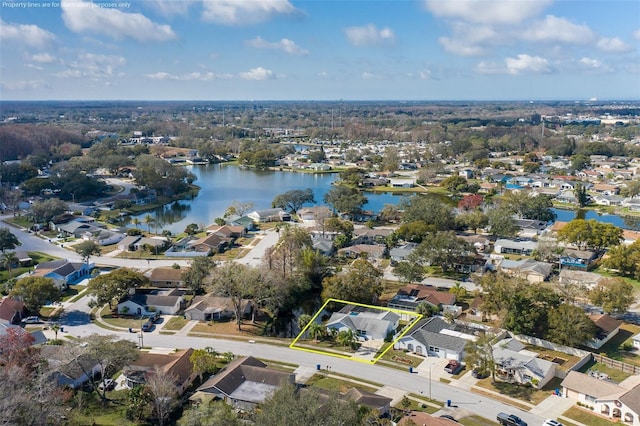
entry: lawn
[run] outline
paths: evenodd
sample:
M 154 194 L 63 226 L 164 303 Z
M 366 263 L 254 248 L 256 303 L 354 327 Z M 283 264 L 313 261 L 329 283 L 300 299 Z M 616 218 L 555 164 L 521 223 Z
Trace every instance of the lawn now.
M 464 417 L 458 420 L 459 423 L 465 426 L 491 426 L 498 425 L 499 423 L 492 421 L 476 415 Z
M 434 407 L 426 403 L 426 401 L 422 402 L 421 401 L 417 401 L 411 398 L 409 398 L 411 405 L 406 409 L 412 411 L 426 412 L 432 414 L 440 410 L 442 407 Z M 400 403 L 399 403 L 394 407 L 400 411 L 404 410 Z
M 559 365 L 559 369 L 563 371 L 567 371 L 579 361 L 580 357 L 567 354 L 563 352 L 554 351 L 549 349 L 542 348 L 537 346 L 527 345 L 525 349 L 539 354 L 538 358 L 554 362 Z
M 61 307 L 42 307 L 39 312 L 39 316 L 44 320 L 49 320 L 49 321 L 57 319 L 62 313 L 65 310 Z
M 343 393 L 347 391 L 351 388 L 355 388 L 374 393 L 379 389 L 377 387 L 369 386 L 359 383 L 355 383 L 347 380 L 343 380 L 333 377 L 329 377 L 323 374 L 314 374 L 306 383 L 307 386 L 314 386 L 319 388 L 333 391 Z
M 594 268 L 593 272 L 606 277 L 618 278 L 622 278 L 623 279 L 627 282 L 633 285 L 636 290 L 636 291 L 640 290 L 640 281 L 630 277 L 624 276 L 619 275 L 611 272 L 601 267 L 599 267 L 595 269 Z
M 389 349 L 381 359 L 395 363 L 401 366 L 405 370 L 409 367 L 415 368 L 421 364 L 424 360 L 424 358 L 415 356 L 395 349 Z
M 620 370 L 614 369 L 607 366 L 601 363 L 591 361 L 581 368 L 579 372 L 587 373 L 588 370 L 596 370 L 601 373 L 607 374 L 612 380 L 618 383 L 629 377 L 630 375 L 629 373 L 625 373 Z
M 612 422 L 607 419 L 593 414 L 576 406 L 573 406 L 562 415 L 564 416 L 577 421 L 586 425 L 593 426 L 608 426 L 618 424 L 620 424 L 616 422 Z
M 87 426 L 136 425 L 138 423 L 127 420 L 125 416 L 126 406 L 126 401 L 129 390 L 108 392 L 107 396 L 112 400 L 105 406 L 102 405 L 99 399 L 94 393 L 90 393 L 83 391 L 78 391 L 75 397 L 72 398 L 70 402 L 74 408 L 70 413 L 69 424 Z
M 251 320 L 243 320 L 241 326 L 241 330 L 239 330 L 234 320 L 228 321 L 221 321 L 199 322 L 191 331 L 191 333 L 201 333 L 216 334 L 252 338 L 262 336 L 269 337 L 269 333 L 270 323 L 269 319 L 266 315 L 262 315 L 257 318 L 255 325 Z
M 548 397 L 554 389 L 560 387 L 561 379 L 555 377 L 540 390 L 535 389 L 531 387 L 502 382 L 491 383 L 491 377 L 490 377 L 477 381 L 476 386 L 491 390 L 512 398 L 518 399 L 531 404 L 536 405 L 538 404 Z
M 112 312 L 108 305 L 102 309 L 101 314 L 102 319 L 108 324 L 115 327 L 128 328 L 132 328 L 135 330 L 139 330 L 144 322 L 146 322 L 146 318 L 141 318 L 137 316 L 136 317 L 117 314 L 112 313 Z
M 640 326 L 625 323 L 620 327 L 620 331 L 608 342 L 603 347 L 598 350 L 598 353 L 605 353 L 610 358 L 621 361 L 640 366 L 640 356 L 633 352 L 629 352 L 620 350 L 620 346 L 634 335 L 640 333 Z
M 162 329 L 164 330 L 171 331 L 169 330 L 178 331 L 180 330 L 190 321 L 181 316 L 172 316 L 163 327 Z

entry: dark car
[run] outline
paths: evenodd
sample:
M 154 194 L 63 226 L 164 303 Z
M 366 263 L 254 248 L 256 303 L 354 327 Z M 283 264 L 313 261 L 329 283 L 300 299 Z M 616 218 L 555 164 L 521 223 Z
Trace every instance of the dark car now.
M 162 321 L 162 318 L 158 312 L 157 312 L 151 317 L 150 317 L 149 321 L 153 323 L 158 323 Z
M 154 325 L 155 324 L 151 321 L 148 321 L 142 325 L 142 331 L 147 332 L 151 331 Z
M 458 361 L 454 360 L 450 360 L 446 366 L 445 365 L 444 371 L 453 375 L 457 374 L 463 369 L 463 365 Z
M 472 370 L 472 376 L 475 378 L 479 379 L 483 379 L 489 376 L 489 372 L 485 370 L 481 370 L 481 369 L 476 368 Z
M 457 423 L 458 422 L 453 416 L 449 415 L 441 415 L 438 417 L 443 418 L 453 421 Z
M 497 419 L 500 424 L 504 426 L 528 426 L 526 422 L 525 422 L 517 416 L 513 414 L 507 414 L 502 412 L 497 414 Z

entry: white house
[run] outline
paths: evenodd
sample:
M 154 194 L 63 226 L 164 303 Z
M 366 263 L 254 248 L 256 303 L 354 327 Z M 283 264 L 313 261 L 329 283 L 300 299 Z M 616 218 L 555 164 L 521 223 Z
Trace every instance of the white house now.
M 333 329 L 338 331 L 351 330 L 358 338 L 366 340 L 383 340 L 391 333 L 395 333 L 399 325 L 400 316 L 395 313 L 389 311 L 378 309 L 369 309 L 352 305 L 348 305 L 339 312 L 334 312 L 326 324 L 327 329 Z
M 556 364 L 552 362 L 538 358 L 536 353 L 525 350 L 525 346 L 513 338 L 509 338 L 496 343 L 493 347 L 493 354 L 496 367 L 496 375 L 500 380 L 522 384 L 529 384 L 536 389 L 540 389 L 550 381 L 554 377 L 556 369 Z
M 623 323 L 623 322 L 614 318 L 607 314 L 592 314 L 588 316 L 594 323 L 597 329 L 595 337 L 584 343 L 587 346 L 594 349 L 599 349 L 607 342 L 613 338 L 619 331 L 620 327 Z
M 56 286 L 61 290 L 65 290 L 69 285 L 89 276 L 90 272 L 94 267 L 94 263 L 75 262 L 64 259 L 37 264 L 33 275 L 53 279 Z
M 632 337 L 632 342 L 633 346 L 636 350 L 640 350 L 640 333 L 639 333 Z
M 141 316 L 150 316 L 156 313 L 174 315 L 182 308 L 184 291 L 176 288 L 169 290 L 160 290 L 136 289 L 135 293 L 126 297 L 116 306 L 119 313 L 136 315 Z
M 562 395 L 566 398 L 572 399 L 593 409 L 595 413 L 605 416 L 615 421 L 622 421 L 624 425 L 640 426 L 640 385 L 637 385 L 637 380 L 629 380 L 634 376 L 618 384 L 612 383 L 580 372 L 570 371 L 561 384 L 563 390 Z
M 531 255 L 532 252 L 537 249 L 538 244 L 534 241 L 519 241 L 504 239 L 498 239 L 494 244 L 494 251 L 497 253 L 504 254 Z
M 417 354 L 463 361 L 464 357 L 464 349 L 467 342 L 476 340 L 472 330 L 458 324 L 449 324 L 439 317 L 430 317 L 432 318 L 423 319 L 414 326 L 411 331 L 397 341 L 393 349 L 406 350 Z

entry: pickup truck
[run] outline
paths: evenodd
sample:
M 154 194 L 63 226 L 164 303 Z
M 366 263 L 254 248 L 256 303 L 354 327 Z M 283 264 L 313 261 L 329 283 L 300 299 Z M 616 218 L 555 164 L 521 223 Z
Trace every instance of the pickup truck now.
M 504 426 L 527 426 L 527 423 L 515 415 L 503 413 L 502 412 L 497 414 L 497 419 L 500 424 Z
M 460 362 L 455 360 L 450 360 L 446 366 L 445 365 L 444 371 L 453 375 L 457 374 L 462 370 L 463 366 Z

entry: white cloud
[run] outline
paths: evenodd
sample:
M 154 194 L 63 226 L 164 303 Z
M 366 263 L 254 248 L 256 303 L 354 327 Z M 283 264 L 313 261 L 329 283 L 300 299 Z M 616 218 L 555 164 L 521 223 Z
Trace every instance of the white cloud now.
M 589 71 L 596 72 L 608 72 L 612 71 L 610 67 L 600 61 L 599 60 L 587 57 L 582 57 L 578 62 L 579 66 L 584 69 Z
M 379 80 L 383 78 L 383 76 L 379 74 L 373 73 L 366 71 L 361 74 L 361 78 L 365 80 Z
M 424 0 L 425 7 L 436 17 L 459 19 L 468 22 L 488 24 L 515 24 L 537 15 L 552 2 L 549 0 L 521 1 L 503 0 Z
M 4 21 L 0 20 L 0 42 L 4 43 L 5 49 L 9 44 L 17 43 L 31 47 L 41 48 L 46 46 L 56 39 L 54 34 L 35 25 L 19 24 L 8 23 Z
M 563 42 L 567 43 L 584 44 L 592 42 L 595 38 L 595 34 L 588 26 L 584 25 L 575 24 L 564 18 L 559 18 L 552 15 L 547 15 L 543 21 L 539 21 L 533 24 L 529 29 L 524 31 L 523 36 L 524 40 L 537 41 Z
M 237 25 L 257 23 L 267 20 L 274 15 L 281 14 L 292 14 L 298 11 L 288 0 L 203 0 L 203 19 L 207 21 L 231 25 Z
M 632 48 L 631 46 L 625 43 L 618 37 L 608 38 L 604 37 L 599 40 L 596 45 L 601 50 L 608 52 L 626 52 L 631 50 Z
M 29 59 L 32 61 L 42 63 L 48 63 L 55 62 L 56 58 L 53 56 L 47 53 L 38 53 L 40 54 L 35 54 L 30 56 Z
M 37 65 L 28 63 L 24 65 L 27 66 L 25 67 L 39 71 L 43 71 L 45 69 L 41 66 L 39 66 Z
M 328 78 L 329 76 L 329 75 L 326 71 L 322 71 L 318 73 L 317 72 L 317 76 L 321 78 Z
M 85 53 L 78 56 L 76 60 L 67 64 L 68 68 L 64 71 L 54 74 L 56 76 L 62 78 L 88 78 L 96 80 L 117 76 L 121 78 L 124 74 L 120 72 L 116 73 L 116 68 L 126 65 L 126 59 L 122 56 L 98 54 Z
M 275 76 L 272 70 L 266 69 L 262 67 L 258 67 L 251 69 L 247 72 L 240 73 L 240 78 L 247 80 L 256 80 L 254 81 L 263 80 L 274 79 Z
M 477 73 L 484 74 L 499 74 L 505 72 L 505 67 L 497 63 L 489 61 L 481 61 L 474 68 Z
M 349 42 L 354 46 L 360 47 L 363 46 L 377 46 L 387 44 L 393 44 L 395 40 L 395 34 L 390 28 L 386 27 L 379 29 L 373 24 L 369 24 L 365 26 L 355 26 L 346 28 L 345 33 Z
M 302 55 L 300 56 L 308 55 L 309 51 L 298 46 L 294 41 L 284 38 L 279 41 L 275 42 L 271 42 L 267 41 L 258 35 L 256 38 L 247 41 L 246 44 L 254 48 L 261 49 L 281 50 L 286 53 L 293 55 Z
M 640 40 L 640 29 L 636 30 L 633 34 L 633 37 L 638 40 Z
M 532 56 L 525 54 L 520 54 L 515 58 L 506 58 L 505 61 L 507 72 L 511 74 L 534 73 L 546 73 L 550 71 L 547 59 L 537 56 Z
M 431 79 L 432 77 L 432 72 L 429 70 L 423 70 L 418 73 L 418 77 L 421 79 Z
M 443 47 L 445 51 L 456 54 L 462 56 L 476 56 L 485 53 L 485 48 L 476 44 L 471 41 L 457 38 L 441 37 L 437 40 Z
M 181 75 L 172 74 L 164 72 L 159 72 L 151 74 L 147 74 L 146 77 L 151 79 L 162 80 L 189 81 L 209 81 L 221 79 L 228 79 L 233 77 L 229 74 L 218 74 L 208 71 L 210 72 L 193 72 Z
M 73 0 L 61 0 L 62 17 L 67 28 L 78 33 L 90 32 L 106 35 L 116 39 L 130 38 L 141 42 L 154 41 L 164 41 L 174 39 L 176 35 L 169 25 L 163 25 L 155 23 L 140 13 L 128 13 L 112 8 L 101 8 L 91 1 Z

